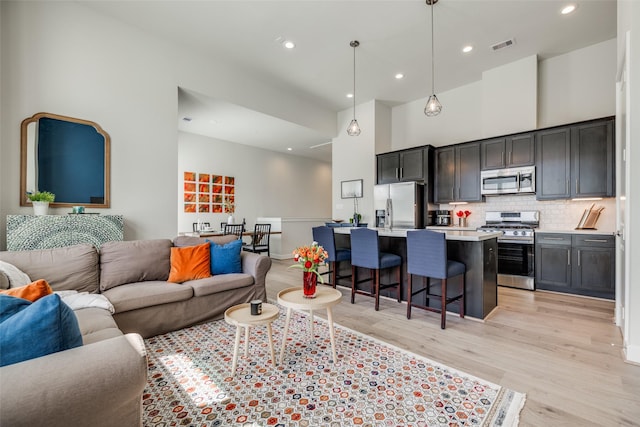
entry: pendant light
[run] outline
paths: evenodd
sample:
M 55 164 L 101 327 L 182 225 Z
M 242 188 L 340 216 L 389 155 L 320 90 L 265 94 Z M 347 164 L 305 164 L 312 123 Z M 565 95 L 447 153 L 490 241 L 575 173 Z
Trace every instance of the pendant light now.
M 355 40 L 350 42 L 350 45 L 353 49 L 353 118 L 349 125 L 347 129 L 347 134 L 350 136 L 358 136 L 361 132 L 360 128 L 357 121 L 355 117 L 356 93 L 356 70 L 355 65 L 356 67 L 355 56 L 355 48 L 359 46 L 359 41 Z
M 432 93 L 424 109 L 424 114 L 429 117 L 435 116 L 439 114 L 442 110 L 442 106 L 437 97 L 435 93 L 434 84 L 434 68 L 435 70 L 434 61 L 434 28 L 433 9 L 433 5 L 439 1 L 437 0 L 426 0 L 426 4 L 430 5 L 431 11 L 431 59 L 432 71 L 431 75 L 432 79 Z

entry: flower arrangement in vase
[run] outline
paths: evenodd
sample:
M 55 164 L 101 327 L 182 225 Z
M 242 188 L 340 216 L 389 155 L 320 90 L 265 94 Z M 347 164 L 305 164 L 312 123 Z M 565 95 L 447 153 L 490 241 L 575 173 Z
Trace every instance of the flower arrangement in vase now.
M 463 210 L 460 210 L 456 212 L 456 216 L 458 217 L 458 222 L 460 227 L 466 227 L 467 225 L 467 218 L 471 215 L 471 211 L 467 210 L 461 211 Z
M 297 248 L 293 251 L 294 261 L 296 263 L 289 267 L 303 269 L 303 295 L 307 298 L 314 298 L 316 292 L 317 280 L 319 277 L 322 284 L 323 280 L 318 270 L 319 265 L 324 263 L 329 254 L 317 242 L 313 242 L 310 246 L 302 246 Z

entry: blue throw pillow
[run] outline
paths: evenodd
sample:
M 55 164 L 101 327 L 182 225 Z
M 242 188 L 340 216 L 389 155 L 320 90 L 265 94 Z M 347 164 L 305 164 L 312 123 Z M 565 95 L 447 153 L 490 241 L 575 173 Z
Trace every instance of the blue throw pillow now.
M 229 243 L 223 245 L 219 245 L 207 239 L 210 243 L 211 273 L 213 275 L 231 273 L 242 273 L 241 253 L 243 240 L 235 240 Z
M 32 303 L 24 299 L 0 294 L 0 366 L 8 365 L 72 348 L 82 346 L 82 337 L 76 316 L 72 309 L 63 302 L 57 294 L 50 294 Z

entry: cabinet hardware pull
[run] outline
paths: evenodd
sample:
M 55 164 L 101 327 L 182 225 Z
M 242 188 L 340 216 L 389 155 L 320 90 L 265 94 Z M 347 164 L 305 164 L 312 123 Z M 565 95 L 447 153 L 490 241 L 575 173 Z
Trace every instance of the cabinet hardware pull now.
M 581 252 L 582 251 L 578 250 L 577 255 L 578 256 L 577 261 L 579 267 L 581 264 Z
M 454 200 L 455 198 L 454 191 L 455 191 L 454 187 L 452 187 L 451 192 L 451 200 Z
M 568 179 L 566 180 L 565 191 L 568 195 L 569 193 L 569 181 Z
M 583 241 L 588 242 L 592 242 L 605 243 L 608 241 L 604 239 L 586 239 Z
M 579 186 L 579 179 L 576 179 L 576 194 L 579 194 L 580 193 Z
M 399 180 L 399 168 L 395 168 L 395 174 L 396 180 Z
M 508 162 L 510 165 L 512 162 L 512 156 L 513 158 L 512 154 L 513 154 L 511 150 L 509 153 Z
M 403 169 L 401 166 L 400 171 L 400 179 L 403 179 Z
M 560 237 L 544 237 L 543 240 L 564 240 L 564 238 Z
M 501 163 L 504 167 L 505 163 L 505 157 L 504 152 L 505 151 L 501 152 Z
M 571 266 L 571 262 L 570 249 L 567 249 L 567 265 Z

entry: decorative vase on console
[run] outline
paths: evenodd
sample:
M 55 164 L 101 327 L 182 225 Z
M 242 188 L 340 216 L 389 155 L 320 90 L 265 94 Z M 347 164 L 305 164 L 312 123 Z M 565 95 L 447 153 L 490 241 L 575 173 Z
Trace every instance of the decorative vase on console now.
M 229 215 L 227 220 L 227 224 L 235 224 L 235 219 L 233 215 Z
M 48 210 L 49 204 L 55 200 L 55 194 L 45 191 L 41 192 L 38 191 L 34 192 L 28 192 L 27 197 L 32 203 L 35 216 L 43 216 L 48 214 Z

